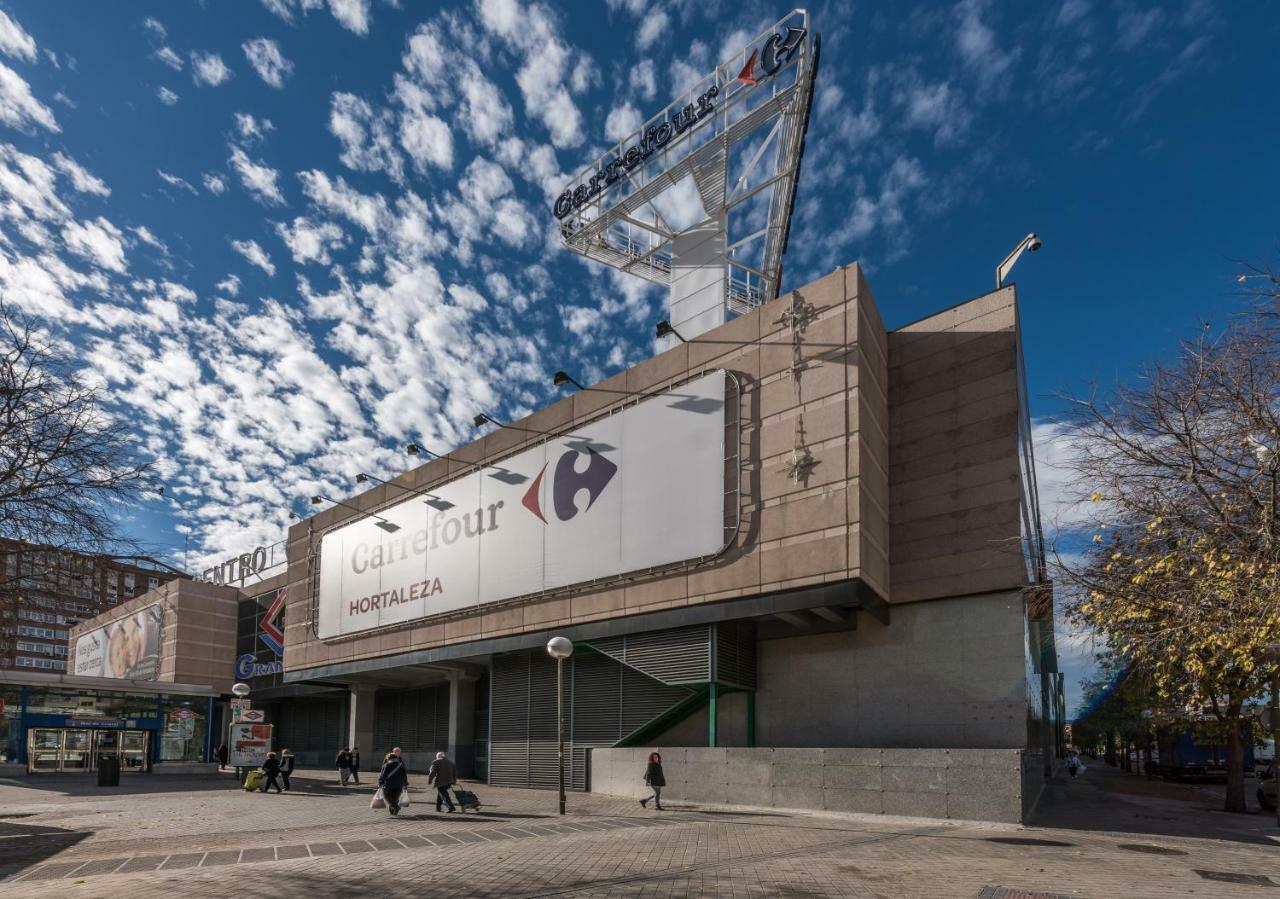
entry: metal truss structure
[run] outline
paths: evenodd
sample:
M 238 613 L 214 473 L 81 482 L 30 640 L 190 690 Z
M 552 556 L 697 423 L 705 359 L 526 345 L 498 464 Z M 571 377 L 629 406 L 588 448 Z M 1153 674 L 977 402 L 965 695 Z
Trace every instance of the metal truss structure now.
M 583 172 L 554 205 L 565 246 L 580 254 L 671 288 L 672 324 L 688 337 L 777 296 L 817 69 L 819 41 L 810 30 L 808 12 L 797 9 L 755 38 Z

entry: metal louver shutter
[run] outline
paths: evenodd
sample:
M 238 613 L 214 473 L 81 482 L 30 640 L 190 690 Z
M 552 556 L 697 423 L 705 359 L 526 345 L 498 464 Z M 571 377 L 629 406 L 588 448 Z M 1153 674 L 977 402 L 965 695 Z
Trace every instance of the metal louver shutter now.
M 714 626 L 715 660 L 713 679 L 720 684 L 737 686 L 747 689 L 756 689 L 756 636 L 754 623 L 745 621 L 721 622 Z
M 707 626 L 692 627 L 637 634 L 591 641 L 592 648 L 663 683 L 670 684 L 705 683 L 711 679 L 711 628 Z
M 528 740 L 529 670 L 529 655 L 524 653 L 497 656 L 493 659 L 491 677 L 490 738 L 489 757 L 490 783 L 497 785 L 524 786 L 528 784 L 529 764 Z

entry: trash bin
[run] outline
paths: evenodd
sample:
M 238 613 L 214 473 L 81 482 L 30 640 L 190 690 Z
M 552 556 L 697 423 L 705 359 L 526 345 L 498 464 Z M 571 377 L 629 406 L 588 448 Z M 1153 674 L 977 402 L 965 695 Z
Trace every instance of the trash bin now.
M 112 757 L 100 757 L 98 761 L 98 786 L 119 786 L 120 780 L 120 762 L 118 758 Z

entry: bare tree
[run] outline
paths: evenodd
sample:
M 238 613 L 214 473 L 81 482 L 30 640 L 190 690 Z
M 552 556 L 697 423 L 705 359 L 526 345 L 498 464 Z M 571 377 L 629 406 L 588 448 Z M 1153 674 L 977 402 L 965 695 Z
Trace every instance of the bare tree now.
M 119 539 L 114 513 L 152 483 L 150 464 L 137 460 L 135 442 L 129 427 L 106 411 L 100 391 L 81 380 L 70 360 L 61 355 L 31 321 L 0 300 L 0 537 L 99 552 Z
M 1173 363 L 1148 365 L 1133 383 L 1072 401 L 1070 418 L 1077 450 L 1073 463 L 1080 495 L 1093 497 L 1098 511 L 1093 547 L 1082 563 L 1059 565 L 1064 579 L 1075 586 L 1068 610 L 1078 620 L 1104 634 L 1129 667 L 1151 683 L 1160 702 L 1180 704 L 1191 718 L 1206 713 L 1215 720 L 1228 745 L 1227 811 L 1245 811 L 1242 744 L 1252 731 L 1247 704 L 1261 693 L 1269 671 L 1265 647 L 1280 638 L 1280 537 L 1277 533 L 1274 471 L 1261 463 L 1280 441 L 1280 331 L 1261 307 L 1233 321 L 1216 337 L 1206 327 L 1199 338 L 1183 342 Z

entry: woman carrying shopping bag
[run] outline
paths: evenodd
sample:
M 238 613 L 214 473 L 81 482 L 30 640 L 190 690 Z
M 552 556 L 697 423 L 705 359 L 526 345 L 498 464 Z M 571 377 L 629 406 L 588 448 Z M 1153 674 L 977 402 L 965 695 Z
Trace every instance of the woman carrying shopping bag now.
M 378 780 L 378 791 L 370 807 L 376 808 L 381 807 L 377 804 L 380 797 L 384 802 L 391 816 L 397 815 L 402 807 L 408 805 L 408 788 L 407 771 L 401 758 L 389 753 L 385 756 Z

